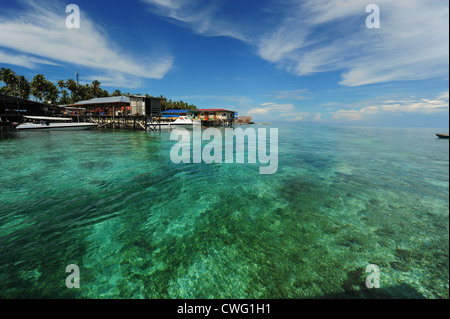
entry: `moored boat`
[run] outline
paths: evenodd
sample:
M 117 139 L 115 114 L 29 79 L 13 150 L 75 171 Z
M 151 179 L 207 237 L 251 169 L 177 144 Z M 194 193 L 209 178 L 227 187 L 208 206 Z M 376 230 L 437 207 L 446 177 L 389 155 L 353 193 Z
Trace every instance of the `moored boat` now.
M 436 133 L 436 136 L 442 139 L 449 139 L 449 134 L 442 134 Z
M 153 122 L 146 123 L 149 125 L 157 125 L 155 126 L 161 125 L 161 127 L 164 127 L 169 128 L 173 126 L 175 127 L 182 126 L 186 126 L 199 125 L 202 123 L 199 121 L 194 121 L 187 116 L 179 116 L 176 121 L 170 122 L 159 122 L 161 123 Z
M 13 123 L 14 128 L 19 131 L 38 130 L 85 130 L 99 126 L 95 123 L 73 122 L 71 118 L 48 117 L 38 116 L 24 116 L 24 122 L 18 123 Z

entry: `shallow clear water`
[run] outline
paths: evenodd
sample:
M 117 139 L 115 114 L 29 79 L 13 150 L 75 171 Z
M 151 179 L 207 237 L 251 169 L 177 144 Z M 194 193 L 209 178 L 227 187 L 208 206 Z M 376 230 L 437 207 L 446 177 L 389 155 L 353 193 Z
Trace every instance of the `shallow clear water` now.
M 174 143 L 167 133 L 98 130 L 79 132 L 0 132 L 0 298 L 337 298 L 449 298 L 449 142 L 435 138 L 434 129 L 375 128 L 279 124 L 279 130 L 279 169 L 275 175 L 259 175 L 259 164 L 172 164 L 169 154 Z M 80 289 L 66 289 L 66 267 L 69 263 L 80 266 Z M 365 285 L 367 264 L 379 265 L 381 289 L 368 289 Z

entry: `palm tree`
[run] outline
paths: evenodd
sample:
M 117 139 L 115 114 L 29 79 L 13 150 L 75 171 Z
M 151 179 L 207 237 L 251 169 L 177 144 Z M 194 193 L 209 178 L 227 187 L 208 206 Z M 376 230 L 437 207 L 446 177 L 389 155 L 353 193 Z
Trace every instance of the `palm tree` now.
M 101 96 L 98 97 L 109 97 L 110 95 L 108 91 L 106 90 L 100 90 L 102 91 Z
M 110 95 L 114 97 L 117 96 L 122 96 L 123 95 L 120 90 L 116 90 Z
M 94 97 L 91 86 L 87 84 L 83 86 L 81 85 L 78 86 L 78 93 L 81 99 L 84 100 L 89 100 L 93 98 L 95 98 Z
M 58 80 L 57 82 L 57 86 L 60 90 L 61 96 L 61 98 L 59 102 L 61 104 L 67 104 L 68 102 L 68 92 L 63 88 L 66 88 L 66 82 L 63 80 Z M 64 101 L 64 102 L 62 101 L 63 99 Z
M 74 90 L 75 92 L 77 88 L 77 84 L 76 81 L 72 79 L 68 79 L 66 82 L 66 86 L 69 90 L 73 92 Z
M 7 69 L 2 67 L 0 70 L 0 81 L 1 83 L 5 83 L 7 86 L 8 78 L 8 74 L 7 76 L 8 72 Z
M 29 99 L 31 92 L 31 85 L 26 78 L 22 75 L 21 75 L 17 77 L 18 81 L 19 91 L 19 97 L 23 99 Z
M 45 97 L 45 101 L 51 103 L 51 104 L 55 104 L 58 99 L 58 93 L 59 93 L 58 89 L 52 82 L 48 81 L 46 81 L 45 89 L 44 94 Z
M 61 94 L 60 104 L 65 105 L 70 103 L 69 94 L 67 90 L 62 90 L 61 92 L 62 96 Z
M 1 82 L 6 84 L 6 92 L 11 95 L 16 95 L 15 89 L 15 85 L 17 81 L 16 75 L 15 72 L 8 68 L 1 68 L 0 71 L 0 80 Z
M 100 88 L 101 82 L 97 81 L 99 80 L 94 80 L 91 85 L 92 87 L 92 93 L 94 97 L 100 97 L 101 93 L 102 93 Z
M 64 80 L 58 80 L 57 82 L 57 86 L 61 89 L 59 90 L 63 90 L 66 86 L 66 84 Z
M 36 74 L 31 83 L 32 90 L 31 92 L 33 96 L 34 96 L 42 102 L 45 93 L 47 88 L 47 84 L 48 82 L 42 74 Z
M 71 79 L 68 79 L 66 82 L 66 86 L 71 92 L 71 102 L 74 103 L 79 101 L 80 99 L 79 93 L 78 86 L 75 80 Z

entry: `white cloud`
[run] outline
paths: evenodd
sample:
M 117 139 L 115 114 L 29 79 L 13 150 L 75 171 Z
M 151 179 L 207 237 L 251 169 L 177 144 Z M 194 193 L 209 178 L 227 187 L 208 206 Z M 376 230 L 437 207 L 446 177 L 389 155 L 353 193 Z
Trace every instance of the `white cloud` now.
M 265 16 L 260 16 L 260 20 L 253 20 L 247 15 L 242 15 L 243 6 L 236 5 L 236 15 L 231 17 L 221 10 L 221 1 L 207 2 L 196 0 L 141 0 L 151 5 L 152 11 L 170 18 L 200 34 L 208 36 L 227 36 L 241 40 L 255 48 L 260 57 L 299 76 L 309 75 L 320 72 L 337 71 L 342 72 L 341 85 L 352 87 L 382 82 L 419 80 L 448 75 L 449 39 L 449 6 L 447 1 L 423 0 L 380 0 L 376 2 L 381 12 L 381 29 L 368 29 L 365 25 L 365 20 L 369 14 L 365 10 L 369 2 L 362 0 L 320 0 L 308 1 L 292 0 L 264 2 L 271 10 L 267 9 Z M 261 14 L 261 6 L 254 7 Z
M 321 121 L 321 118 L 322 114 L 320 113 L 308 112 L 304 112 L 294 111 L 296 112 L 292 112 L 284 113 L 280 114 L 280 118 L 287 121 L 292 122 L 308 121 L 309 122 L 317 122 Z
M 366 29 L 365 20 L 368 14 L 365 10 L 366 2 L 359 0 L 317 0 L 303 3 L 296 10 L 292 10 L 285 22 L 274 31 L 263 36 L 260 42 L 260 55 L 267 60 L 279 63 L 298 75 L 304 75 L 333 70 L 344 70 L 340 84 L 347 86 L 354 86 L 391 81 L 424 79 L 448 74 L 448 3 L 441 1 L 407 0 L 395 1 L 381 0 L 377 2 L 381 12 L 381 29 Z M 328 34 L 317 30 L 328 29 Z
M 0 62 L 3 63 L 9 64 L 26 67 L 31 69 L 36 67 L 39 64 L 52 65 L 56 66 L 60 64 L 43 59 L 36 58 L 28 55 L 20 54 L 13 54 L 0 50 Z
M 282 104 L 268 103 L 264 103 L 260 105 L 264 107 L 261 108 L 254 108 L 249 111 L 248 112 L 249 115 L 259 115 L 273 113 L 275 112 L 275 114 L 284 113 L 289 112 L 294 110 L 294 105 L 292 104 Z
M 251 109 L 247 114 L 253 116 L 265 116 L 266 118 L 290 121 L 290 122 L 309 121 L 316 121 L 316 122 L 321 120 L 321 113 L 303 112 L 297 111 L 293 104 L 278 104 L 270 102 L 261 104 L 261 107 Z
M 146 78 L 161 79 L 172 68 L 173 60 L 169 55 L 155 56 L 148 60 L 136 60 L 128 53 L 126 48 L 121 48 L 97 25 L 81 10 L 81 27 L 77 29 L 68 29 L 65 25 L 65 8 L 62 3 L 38 2 L 29 0 L 24 2 L 25 10 L 4 15 L 0 15 L 0 47 L 20 52 L 20 57 L 13 61 L 8 53 L 0 55 L 0 62 L 10 63 L 27 67 L 34 67 L 38 64 L 46 64 L 55 63 L 50 61 L 55 61 L 59 63 L 69 63 L 106 72 L 117 72 L 124 75 Z
M 151 13 L 155 13 L 161 16 L 169 18 L 173 22 L 182 25 L 191 29 L 195 32 L 207 36 L 225 36 L 238 39 L 243 41 L 247 41 L 246 36 L 235 23 L 226 19 L 219 18 L 220 5 L 218 2 L 195 0 L 142 0 L 140 1 L 146 4 L 148 9 Z
M 422 114 L 436 114 L 448 112 L 449 108 L 449 91 L 440 94 L 434 99 L 422 99 L 416 100 L 412 99 L 406 100 L 399 100 L 397 101 L 393 100 L 385 101 L 379 105 L 373 105 L 361 108 L 362 109 L 339 110 L 333 113 L 333 119 L 340 121 L 357 121 L 366 120 L 378 115 L 386 114 L 397 115 L 409 113 Z
M 150 0 L 152 1 L 148 1 L 148 2 L 156 4 L 169 9 L 173 10 L 177 9 L 182 6 L 182 1 L 172 0 Z
M 298 112 L 296 113 L 288 114 L 284 114 L 284 118 L 283 119 L 288 121 L 289 122 L 300 122 L 304 121 L 313 122 L 320 122 L 322 114 L 320 113 L 302 112 Z

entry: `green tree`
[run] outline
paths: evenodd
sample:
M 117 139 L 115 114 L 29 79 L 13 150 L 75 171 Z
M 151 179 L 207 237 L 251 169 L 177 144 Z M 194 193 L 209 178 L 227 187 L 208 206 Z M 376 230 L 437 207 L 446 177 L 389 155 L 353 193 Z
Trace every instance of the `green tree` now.
M 29 99 L 29 96 L 30 98 L 32 88 L 31 85 L 27 79 L 22 75 L 21 75 L 17 77 L 18 83 L 19 93 L 19 97 L 23 99 Z
M 66 85 L 67 89 L 71 92 L 71 103 L 75 103 L 81 100 L 79 94 L 78 90 L 78 86 L 75 80 L 71 79 L 69 79 L 66 81 Z
M 42 74 L 36 74 L 31 83 L 32 90 L 31 92 L 34 97 L 38 99 L 42 102 L 43 98 L 44 98 L 47 87 L 48 82 Z
M 60 104 L 65 105 L 70 103 L 70 98 L 69 94 L 67 90 L 62 90 L 61 93 Z
M 6 87 L 4 90 L 5 93 L 13 96 L 17 96 L 17 93 L 15 89 L 15 85 L 17 81 L 17 78 L 15 72 L 8 68 L 1 68 L 0 71 L 0 82 L 5 83 Z
M 94 94 L 93 94 L 91 86 L 88 84 L 84 85 L 79 85 L 77 89 L 78 90 L 78 94 L 81 100 L 89 100 L 94 98 Z
M 117 96 L 122 96 L 123 95 L 120 90 L 119 91 L 118 89 L 114 91 L 114 92 L 110 95 L 114 97 Z
M 109 97 L 110 95 L 108 91 L 106 90 L 101 90 L 102 92 L 101 91 L 101 96 L 98 97 Z
M 59 91 L 57 87 L 52 82 L 48 81 L 46 81 L 44 95 L 45 99 L 45 103 L 46 102 L 53 104 L 56 104 L 59 97 Z
M 64 80 L 58 80 L 57 82 L 57 86 L 59 87 L 61 91 L 66 87 L 66 84 Z
M 94 80 L 91 85 L 92 93 L 95 98 L 100 97 L 102 95 L 102 91 L 100 87 L 101 86 L 101 82 L 97 81 L 99 80 Z

